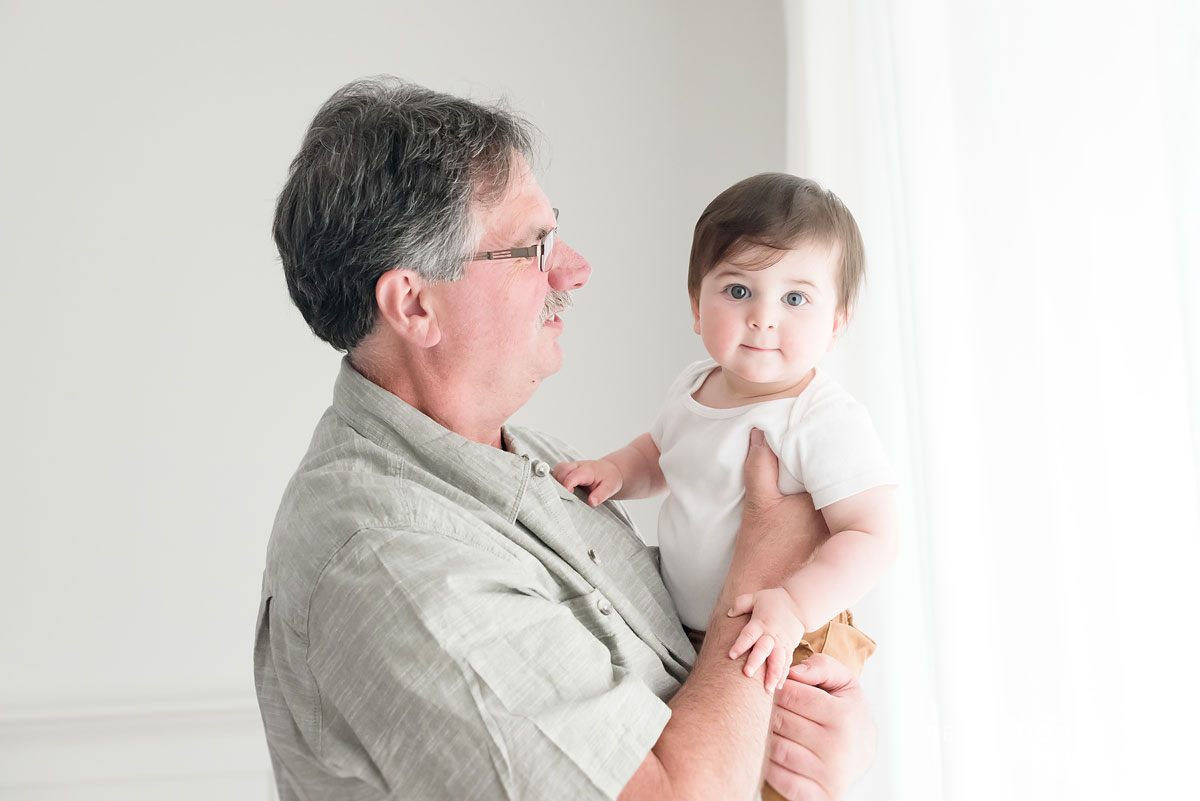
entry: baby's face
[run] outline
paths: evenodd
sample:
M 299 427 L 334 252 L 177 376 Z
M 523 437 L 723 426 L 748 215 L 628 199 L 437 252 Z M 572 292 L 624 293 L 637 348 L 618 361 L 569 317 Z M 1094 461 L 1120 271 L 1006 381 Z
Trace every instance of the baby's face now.
M 708 353 L 729 375 L 764 392 L 780 392 L 806 380 L 825 352 L 831 350 L 844 325 L 846 316 L 838 311 L 838 248 L 820 243 L 801 243 L 768 268 L 758 267 L 767 251 L 756 248 L 738 257 L 737 263 L 721 262 L 703 278 L 698 299 L 692 301 L 696 333 L 700 334 Z

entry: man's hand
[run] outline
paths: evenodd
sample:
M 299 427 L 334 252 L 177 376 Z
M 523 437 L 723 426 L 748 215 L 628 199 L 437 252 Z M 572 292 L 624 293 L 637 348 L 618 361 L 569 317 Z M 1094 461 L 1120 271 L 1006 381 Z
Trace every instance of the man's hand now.
M 790 801 L 837 801 L 867 772 L 875 751 L 876 730 L 858 681 L 846 667 L 825 654 L 815 654 L 803 663 L 792 668 L 782 690 L 776 693 L 765 780 Z
M 807 563 L 818 545 L 828 538 L 828 530 L 821 514 L 814 509 L 811 496 L 806 493 L 783 495 L 778 490 L 778 460 L 767 444 L 761 431 L 753 429 L 744 465 L 745 498 L 742 522 L 736 538 L 734 558 L 724 590 L 724 602 L 717 607 L 722 618 L 737 596 L 772 587 L 780 587 L 786 579 Z
M 620 490 L 623 484 L 622 474 L 617 465 L 607 459 L 557 463 L 553 473 L 554 478 L 567 489 L 571 491 L 580 486 L 589 488 L 588 503 L 594 507 L 606 501 Z
M 769 694 L 782 688 L 795 651 L 806 633 L 805 624 L 800 620 L 798 606 L 787 591 L 781 588 L 770 588 L 755 593 L 738 596 L 728 614 L 732 617 L 752 612 L 751 620 L 743 627 L 728 656 L 734 659 L 749 651 L 743 671 L 747 677 L 752 677 L 765 662 L 764 687 Z

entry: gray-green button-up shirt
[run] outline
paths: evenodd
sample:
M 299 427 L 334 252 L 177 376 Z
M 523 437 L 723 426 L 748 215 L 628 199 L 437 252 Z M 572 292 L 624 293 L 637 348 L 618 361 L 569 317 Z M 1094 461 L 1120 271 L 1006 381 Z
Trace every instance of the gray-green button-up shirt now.
M 614 799 L 656 742 L 671 713 L 664 702 L 678 689 L 695 657 L 658 574 L 653 557 L 618 504 L 590 507 L 552 479 L 553 464 L 577 458 L 552 438 L 512 426 L 504 429 L 508 452 L 476 443 L 449 431 L 361 376 L 344 360 L 335 387 L 333 404 L 318 424 L 310 448 L 284 494 L 268 549 L 254 655 L 257 692 L 281 799 Z

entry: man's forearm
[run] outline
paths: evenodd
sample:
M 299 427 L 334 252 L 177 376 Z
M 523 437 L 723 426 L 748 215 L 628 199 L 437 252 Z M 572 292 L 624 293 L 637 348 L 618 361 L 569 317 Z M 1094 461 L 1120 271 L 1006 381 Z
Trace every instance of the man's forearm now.
M 737 535 L 732 564 L 715 607 L 703 645 L 692 674 L 671 701 L 672 717 L 648 757 L 623 792 L 620 801 L 676 799 L 693 801 L 753 798 L 759 789 L 773 704 L 761 681 L 743 676 L 744 659 L 733 660 L 727 656 L 746 619 L 726 616 L 736 596 L 779 585 L 798 565 L 805 562 L 828 532 L 807 495 L 779 496 L 777 464 L 759 431 L 753 432 L 745 470 L 747 492 L 742 524 Z
M 692 674 L 670 703 L 672 717 L 653 750 L 660 763 L 667 782 L 667 799 L 752 799 L 758 791 L 761 783 L 772 702 L 759 681 L 746 678 L 741 671 L 741 662 L 729 659 L 728 652 L 740 628 L 736 620 L 716 618 L 709 630 Z
M 728 654 L 745 621 L 725 615 L 737 595 L 780 584 L 794 565 L 808 560 L 823 532 L 823 520 L 809 508 L 789 508 L 743 524 L 731 569 L 719 598 L 693 672 L 670 703 L 672 717 L 652 752 L 661 768 L 659 797 L 667 799 L 753 799 L 761 784 L 772 703 L 760 680 L 747 678 L 742 672 L 744 659 L 732 660 Z M 807 522 L 801 535 L 794 529 L 797 519 Z

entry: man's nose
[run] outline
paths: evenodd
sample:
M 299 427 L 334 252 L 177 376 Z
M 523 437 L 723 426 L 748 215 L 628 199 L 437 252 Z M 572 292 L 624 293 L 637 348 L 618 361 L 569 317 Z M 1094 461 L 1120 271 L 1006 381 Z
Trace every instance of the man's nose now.
M 590 277 L 591 269 L 590 265 L 585 258 L 560 239 L 554 243 L 550 258 L 550 269 L 547 274 L 549 283 L 552 288 L 565 291 L 570 291 L 578 289 L 584 286 Z

